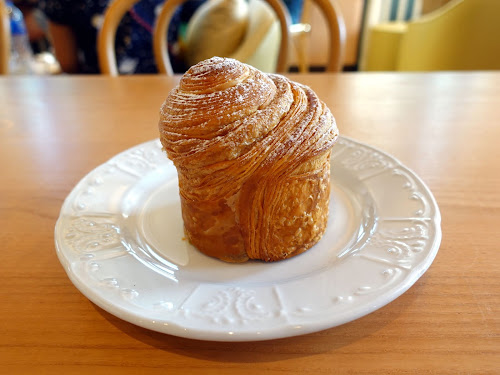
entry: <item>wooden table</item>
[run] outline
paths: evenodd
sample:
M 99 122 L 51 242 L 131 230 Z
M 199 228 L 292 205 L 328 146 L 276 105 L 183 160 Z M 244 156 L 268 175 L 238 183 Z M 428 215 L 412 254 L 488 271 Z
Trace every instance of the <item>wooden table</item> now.
M 291 77 L 310 85 L 331 108 L 343 134 L 377 147 L 395 156 L 421 176 L 433 192 L 441 209 L 443 237 L 439 253 L 427 273 L 401 297 L 375 312 L 348 324 L 304 336 L 260 342 L 222 343 L 191 340 L 153 332 L 122 321 L 94 305 L 73 286 L 57 258 L 54 245 L 54 226 L 64 199 L 78 181 L 93 168 L 124 149 L 157 137 L 158 108 L 178 78 L 154 77 L 15 77 L 0 78 L 0 155 L 1 169 L 0 200 L 0 242 L 2 246 L 0 265 L 0 373 L 54 374 L 58 373 L 111 374 L 163 373 L 226 374 L 315 374 L 330 373 L 379 374 L 500 374 L 500 124 L 500 72 L 472 73 L 303 75 Z

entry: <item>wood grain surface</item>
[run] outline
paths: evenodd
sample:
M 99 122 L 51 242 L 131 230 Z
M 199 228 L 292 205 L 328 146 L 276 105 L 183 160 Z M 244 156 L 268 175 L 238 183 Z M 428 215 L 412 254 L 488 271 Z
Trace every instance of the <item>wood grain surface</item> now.
M 141 374 L 145 373 L 198 374 L 500 374 L 500 72 L 467 73 L 294 75 L 289 77 L 311 86 L 332 110 L 342 134 L 377 147 L 393 155 L 417 173 L 429 185 L 441 209 L 443 237 L 439 252 L 433 264 L 417 283 L 398 299 L 369 315 L 344 325 L 304 336 L 260 342 L 222 343 L 191 340 L 153 332 L 122 321 L 93 304 L 73 286 L 57 258 L 54 245 L 54 228 L 63 200 L 84 175 L 116 154 L 137 144 L 157 137 L 158 112 L 162 102 L 178 79 L 156 76 L 107 78 L 98 76 L 22 77 L 0 78 L 0 317 L 0 374 Z

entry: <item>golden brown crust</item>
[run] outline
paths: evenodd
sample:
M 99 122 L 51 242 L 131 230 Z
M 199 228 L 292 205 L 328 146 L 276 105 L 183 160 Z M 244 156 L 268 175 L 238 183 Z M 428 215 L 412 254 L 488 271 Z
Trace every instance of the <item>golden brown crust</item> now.
M 328 217 L 330 150 L 339 135 L 334 119 L 329 110 L 308 87 L 293 82 L 282 76 L 262 73 L 254 68 L 231 59 L 213 58 L 193 66 L 182 78 L 179 85 L 172 91 L 161 108 L 159 128 L 161 143 L 178 170 L 182 210 L 186 235 L 190 242 L 205 254 L 230 262 L 242 262 L 252 258 L 270 261 L 284 259 L 303 252 L 315 244 L 325 231 Z

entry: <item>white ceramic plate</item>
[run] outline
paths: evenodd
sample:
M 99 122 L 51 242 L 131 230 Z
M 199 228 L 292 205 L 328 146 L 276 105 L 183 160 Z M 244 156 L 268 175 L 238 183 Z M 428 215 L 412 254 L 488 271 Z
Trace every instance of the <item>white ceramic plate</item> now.
M 272 263 L 253 261 L 242 264 L 228 264 L 201 254 L 183 239 L 183 229 L 175 168 L 162 151 L 158 140 L 145 143 L 123 152 L 97 168 L 80 181 L 64 202 L 55 231 L 55 239 L 58 256 L 71 280 L 84 295 L 105 310 L 129 322 L 157 331 L 180 336 L 205 340 L 232 341 L 264 340 L 308 333 L 346 323 L 376 310 L 404 293 L 430 266 L 438 250 L 441 238 L 439 209 L 430 191 L 415 174 L 392 157 L 369 146 L 341 137 L 333 150 L 330 219 L 326 233 L 318 244 L 306 252 L 288 260 Z

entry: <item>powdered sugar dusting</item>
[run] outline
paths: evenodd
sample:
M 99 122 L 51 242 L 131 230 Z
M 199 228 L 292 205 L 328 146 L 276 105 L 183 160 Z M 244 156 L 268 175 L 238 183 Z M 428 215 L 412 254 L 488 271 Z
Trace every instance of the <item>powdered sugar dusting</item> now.
M 205 171 L 211 170 L 208 166 L 245 157 L 252 160 L 249 169 L 254 169 L 261 165 L 268 167 L 286 155 L 294 155 L 298 160 L 330 148 L 337 139 L 338 133 L 333 117 L 326 107 L 308 87 L 290 81 L 283 76 L 263 73 L 250 66 L 228 58 L 214 57 L 192 66 L 182 78 L 180 84 L 173 89 L 161 108 L 160 115 L 160 125 L 161 141 L 169 156 L 178 167 L 191 169 L 199 168 Z M 253 156 L 253 150 L 258 150 L 262 145 L 269 151 L 263 155 L 259 150 L 257 158 Z M 212 183 L 204 185 L 208 188 L 219 182 L 210 175 Z M 219 187 L 224 191 L 224 186 Z

